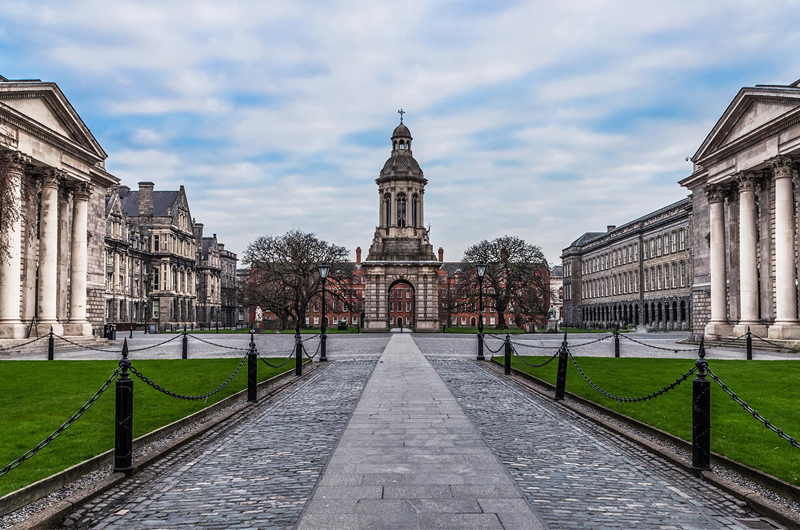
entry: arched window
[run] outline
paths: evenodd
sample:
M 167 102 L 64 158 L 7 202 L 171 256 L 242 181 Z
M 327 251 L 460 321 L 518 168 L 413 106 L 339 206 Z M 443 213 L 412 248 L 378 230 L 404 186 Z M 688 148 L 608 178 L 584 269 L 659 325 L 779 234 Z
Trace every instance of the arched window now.
M 399 194 L 397 200 L 397 227 L 406 227 L 406 198 L 404 194 Z
M 413 227 L 418 227 L 418 199 L 415 194 L 412 198 L 412 210 L 411 217 L 412 217 L 411 221 Z
M 385 222 L 387 227 L 391 225 L 391 197 L 388 193 L 384 197 L 384 204 L 386 220 Z

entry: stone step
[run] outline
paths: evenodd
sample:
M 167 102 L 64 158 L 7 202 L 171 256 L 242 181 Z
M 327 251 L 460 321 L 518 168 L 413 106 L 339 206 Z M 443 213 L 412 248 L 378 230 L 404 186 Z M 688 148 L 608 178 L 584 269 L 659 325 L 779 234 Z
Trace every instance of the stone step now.
M 35 353 L 39 352 L 46 354 L 48 347 L 48 337 L 46 333 L 37 340 L 35 338 L 21 339 L 6 339 L 0 340 L 0 358 L 5 357 L 9 357 L 19 353 Z M 56 337 L 54 341 L 54 351 L 59 352 L 77 350 L 84 348 L 96 348 L 107 349 L 120 348 L 116 342 L 94 336 L 71 336 L 65 338 L 66 340 Z

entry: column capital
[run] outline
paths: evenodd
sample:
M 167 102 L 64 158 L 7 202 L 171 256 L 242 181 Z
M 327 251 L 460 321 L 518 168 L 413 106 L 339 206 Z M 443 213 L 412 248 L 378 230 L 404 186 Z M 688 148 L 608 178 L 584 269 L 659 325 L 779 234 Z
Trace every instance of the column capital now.
M 78 182 L 73 186 L 74 200 L 79 200 L 88 201 L 91 194 L 92 188 L 91 183 L 87 182 Z
M 739 192 L 750 191 L 755 191 L 757 185 L 759 184 L 760 178 L 758 174 L 754 172 L 742 172 L 736 174 L 736 183 L 738 187 Z
M 6 164 L 13 166 L 13 168 L 19 171 L 23 171 L 27 165 L 31 163 L 31 157 L 19 151 L 5 151 L 0 154 L 0 159 Z
M 58 189 L 61 182 L 66 172 L 55 168 L 49 168 L 42 172 L 42 188 L 49 188 Z
M 724 186 L 718 184 L 706 185 L 704 189 L 709 203 L 714 203 L 723 202 L 725 198 L 726 194 L 726 190 Z
M 772 158 L 768 161 L 772 170 L 773 174 L 776 179 L 783 178 L 788 178 L 792 176 L 793 162 L 794 162 L 792 158 L 785 156 L 777 156 Z

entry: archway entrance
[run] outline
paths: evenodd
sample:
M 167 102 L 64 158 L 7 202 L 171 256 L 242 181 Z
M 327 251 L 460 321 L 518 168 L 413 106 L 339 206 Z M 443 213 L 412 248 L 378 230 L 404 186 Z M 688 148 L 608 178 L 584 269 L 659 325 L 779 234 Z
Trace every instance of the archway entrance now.
M 412 328 L 415 322 L 415 294 L 413 286 L 407 280 L 398 280 L 391 284 L 388 290 L 388 312 L 390 328 L 407 329 Z

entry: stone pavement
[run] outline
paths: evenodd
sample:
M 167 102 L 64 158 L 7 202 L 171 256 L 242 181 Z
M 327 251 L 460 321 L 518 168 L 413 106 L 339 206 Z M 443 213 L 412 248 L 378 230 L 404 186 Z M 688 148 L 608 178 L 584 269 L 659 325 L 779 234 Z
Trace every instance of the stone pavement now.
M 510 471 L 515 481 L 552 529 L 690 529 L 694 530 L 766 528 L 780 528 L 760 521 L 761 525 L 750 526 L 741 520 L 758 520 L 759 516 L 740 501 L 572 412 L 559 407 L 548 398 L 521 390 L 479 364 L 434 359 L 433 365 L 492 449 Z
M 277 400 L 261 403 L 238 422 L 220 427 L 189 444 L 76 510 L 66 521 L 67 526 L 85 528 L 293 528 L 310 496 L 320 474 L 351 414 L 375 363 L 370 361 L 332 363 L 288 395 L 279 395 Z
M 417 347 L 410 335 L 398 334 L 392 336 L 330 461 L 298 526 L 302 530 L 366 529 L 399 528 L 409 529 L 426 528 L 539 529 L 543 527 L 505 470 L 496 459 L 443 382 Z

